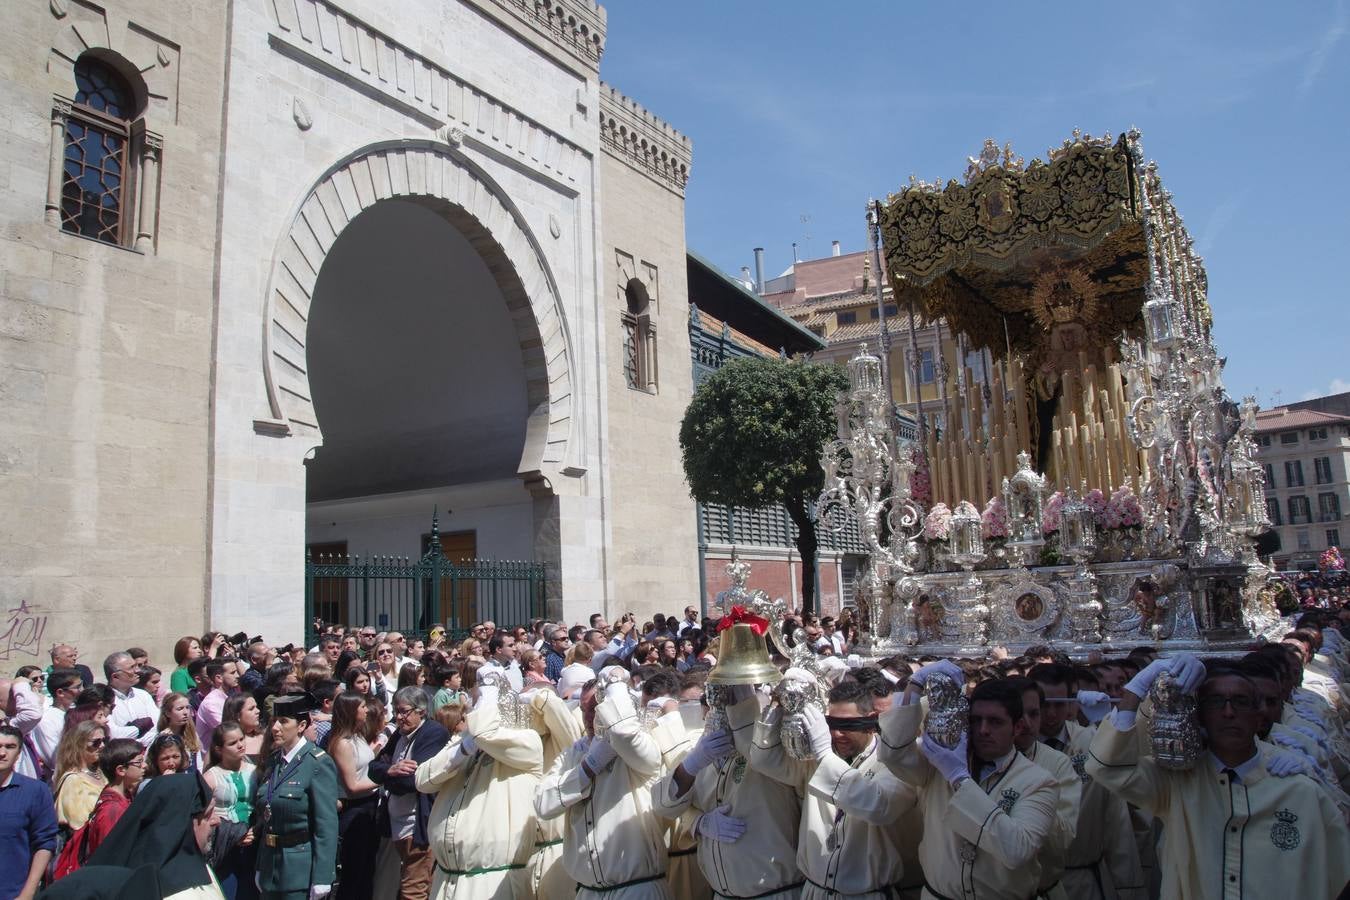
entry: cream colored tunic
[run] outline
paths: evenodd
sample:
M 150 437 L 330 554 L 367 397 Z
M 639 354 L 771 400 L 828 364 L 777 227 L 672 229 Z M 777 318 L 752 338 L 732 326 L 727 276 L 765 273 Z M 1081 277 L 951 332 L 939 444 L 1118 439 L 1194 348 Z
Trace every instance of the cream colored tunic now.
M 1045 744 L 1035 741 L 1024 755 L 1054 778 L 1057 789 L 1055 825 L 1048 839 L 1042 846 L 1039 856 L 1041 866 L 1040 885 L 1041 893 L 1062 899 L 1064 893 L 1057 887 L 1064 871 L 1068 845 L 1075 835 L 1081 806 L 1082 784 L 1068 756 Z M 1054 895 L 1049 894 L 1051 888 L 1056 888 Z
M 920 704 L 895 706 L 881 715 L 881 759 L 896 776 L 919 792 L 925 830 L 918 850 L 927 884 L 926 897 L 943 896 L 959 900 L 1024 900 L 1037 892 L 1041 870 L 1038 855 L 1055 827 L 1058 792 L 1053 776 L 1017 752 L 1011 752 L 978 784 L 973 777 L 962 782 L 955 792 L 920 752 L 918 741 L 923 713 Z
M 749 754 L 749 766 L 803 795 L 797 845 L 797 865 L 806 881 L 802 898 L 847 898 L 886 900 L 905 880 L 903 843 L 914 838 L 897 827 L 904 814 L 916 808 L 917 792 L 894 777 L 877 758 L 877 739 L 850 763 L 831 752 L 818 762 L 791 759 L 780 741 L 782 710 L 773 706 L 757 724 Z M 738 703 L 736 723 L 743 721 L 741 707 L 756 701 Z
M 1073 900 L 1147 900 L 1147 889 L 1127 804 L 1088 776 L 1085 769 L 1088 749 L 1096 728 L 1068 721 L 1066 725 L 1068 740 L 1066 751 L 1081 785 L 1081 799 L 1074 837 L 1067 850 L 1060 879 L 1065 895 Z
M 1335 898 L 1350 877 L 1350 835 L 1329 796 L 1313 780 L 1299 774 L 1282 779 L 1270 776 L 1260 761 L 1235 783 L 1216 771 L 1208 755 L 1189 771 L 1162 770 L 1150 756 L 1140 754 L 1133 727 L 1119 731 L 1112 715 L 1101 723 L 1090 748 L 1087 770 L 1093 778 L 1128 801 L 1153 812 L 1163 822 L 1162 896 L 1171 900 L 1270 900 L 1274 898 Z
M 596 708 L 595 728 L 604 729 L 617 757 L 591 780 L 581 766 L 587 749 L 584 741 L 566 750 L 543 777 L 535 796 L 535 807 L 540 819 L 564 818 L 563 866 L 580 887 L 577 897 L 610 900 L 668 900 L 671 896 L 665 879 L 666 849 L 663 824 L 651 811 L 651 786 L 661 775 L 661 749 L 639 721 L 630 698 L 625 696 L 604 701 Z
M 502 726 L 495 704 L 482 705 L 468 714 L 465 725 L 479 747 L 472 757 L 463 756 L 460 740 L 452 740 L 440 753 L 418 766 L 415 777 L 419 792 L 437 794 L 429 816 L 427 831 L 435 863 L 430 896 L 436 900 L 465 900 L 532 897 L 529 863 L 536 831 L 534 798 L 542 770 L 542 741 L 533 729 L 512 729 Z
M 541 900 L 568 900 L 576 895 L 576 883 L 562 864 L 563 818 L 538 819 L 534 853 L 530 864 L 534 894 Z M 554 691 L 538 690 L 527 695 L 531 708 L 532 725 L 541 737 L 543 744 L 543 771 L 549 771 L 558 758 L 584 734 L 582 727 L 566 703 Z
M 712 894 L 711 887 L 700 869 L 696 855 L 699 841 L 693 831 L 698 816 L 692 813 L 669 822 L 666 837 L 668 855 L 667 862 L 667 882 L 674 897 L 692 900 L 710 900 Z M 678 711 L 664 714 L 650 731 L 661 749 L 664 773 L 672 773 L 702 735 L 701 706 L 682 705 Z M 661 812 L 653 806 L 655 813 L 665 819 Z
M 753 698 L 728 710 L 738 753 L 716 765 L 707 766 L 696 775 L 693 786 L 683 795 L 673 796 L 673 767 L 653 788 L 653 810 L 667 819 L 696 821 L 698 815 L 726 805 L 730 816 L 745 820 L 748 830 L 736 842 L 728 843 L 696 837 L 697 861 L 703 875 L 718 897 L 798 896 L 803 881 L 796 864 L 797 829 L 801 818 L 801 798 L 794 788 L 774 780 L 748 765 L 755 719 L 760 707 Z

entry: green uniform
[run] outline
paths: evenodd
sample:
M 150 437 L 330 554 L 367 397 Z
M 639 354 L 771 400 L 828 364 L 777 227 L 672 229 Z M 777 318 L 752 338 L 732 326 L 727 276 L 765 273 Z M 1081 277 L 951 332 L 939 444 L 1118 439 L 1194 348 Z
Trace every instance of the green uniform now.
M 267 900 L 305 898 L 312 885 L 330 885 L 334 884 L 338 836 L 338 797 L 336 768 L 331 758 L 312 743 L 305 742 L 289 763 L 277 758 L 257 788 L 254 823 L 257 831 L 258 886 Z

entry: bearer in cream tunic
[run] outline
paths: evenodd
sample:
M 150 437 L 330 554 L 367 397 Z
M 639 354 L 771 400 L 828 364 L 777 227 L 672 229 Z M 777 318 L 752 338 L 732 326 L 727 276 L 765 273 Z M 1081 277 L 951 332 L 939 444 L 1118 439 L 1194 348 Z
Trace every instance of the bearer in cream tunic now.
M 1045 698 L 1043 690 L 1038 683 L 1028 678 L 1010 678 L 1009 682 L 1015 684 L 1022 692 L 1024 729 L 1014 734 L 1014 742 L 1019 752 L 1054 778 L 1058 792 L 1054 828 L 1041 849 L 1039 857 L 1041 870 L 1038 894 L 1050 900 L 1067 900 L 1068 896 L 1060 883 L 1064 872 L 1067 849 L 1076 834 L 1082 797 L 1082 783 L 1068 756 L 1038 740 L 1040 728 L 1041 707 Z
M 1041 687 L 1046 700 L 1041 712 L 1039 741 L 1067 755 L 1081 786 L 1077 820 L 1072 840 L 1065 852 L 1063 871 L 1059 877 L 1065 895 L 1072 900 L 1147 900 L 1147 889 L 1128 805 L 1087 776 L 1085 762 L 1096 725 L 1083 726 L 1068 717 L 1074 706 L 1083 706 L 1091 721 L 1096 722 L 1110 709 L 1110 699 L 1104 694 L 1077 693 L 1080 703 L 1071 703 L 1072 673 L 1071 668 L 1050 664 L 1035 666 L 1029 674 Z
M 623 681 L 606 685 L 604 701 L 597 704 L 596 687 L 583 693 L 581 706 L 589 735 L 560 756 L 541 782 L 535 796 L 535 809 L 542 819 L 564 818 L 563 867 L 578 884 L 578 900 L 672 900 L 665 878 L 666 850 L 663 828 L 651 809 L 651 786 L 661 775 L 661 751 L 639 718 Z
M 950 751 L 928 738 L 918 740 L 923 718 L 919 692 L 931 673 L 944 670 L 960 683 L 964 676 L 952 663 L 945 661 L 928 665 L 914 673 L 900 703 L 881 716 L 881 758 L 896 776 L 919 791 L 925 831 L 918 850 L 925 878 L 924 900 L 1026 900 L 1037 893 L 1041 870 L 1038 855 L 1055 827 L 1058 792 L 1053 776 L 1019 753 L 1013 744 L 1014 730 L 1025 728 L 1019 690 L 1000 680 L 982 682 L 971 696 L 971 738 L 975 746 L 968 754 L 966 737 Z
M 533 897 L 528 861 L 534 849 L 535 825 L 534 798 L 542 770 L 542 742 L 534 729 L 505 727 L 499 719 L 497 688 L 480 684 L 480 698 L 474 710 L 467 715 L 465 733 L 416 769 L 417 790 L 437 794 L 428 819 L 428 835 L 436 865 L 430 890 L 433 900 L 491 900 Z
M 1311 779 L 1282 764 L 1286 755 L 1278 752 L 1263 760 L 1254 740 L 1258 725 L 1255 687 L 1234 665 L 1215 664 L 1208 675 L 1196 658 L 1183 655 L 1151 663 L 1127 685 L 1118 710 L 1101 723 L 1091 746 L 1087 769 L 1092 777 L 1127 800 L 1152 812 L 1163 822 L 1162 896 L 1176 900 L 1269 900 L 1275 898 L 1335 898 L 1350 879 L 1350 835 L 1329 796 Z M 1140 751 L 1134 712 L 1160 672 L 1167 669 L 1185 691 L 1199 691 L 1200 722 L 1208 737 L 1209 749 L 1190 771 L 1165 769 Z M 1271 771 L 1289 772 L 1288 777 L 1275 777 Z
M 730 731 L 703 732 L 693 751 L 653 787 L 653 808 L 658 815 L 671 819 L 693 817 L 699 867 L 717 898 L 762 898 L 766 900 L 793 900 L 800 896 L 803 881 L 796 864 L 797 827 L 801 819 L 801 798 L 794 788 L 771 779 L 748 765 L 754 725 L 761 708 L 749 686 L 732 690 L 745 698 L 727 708 Z
M 576 882 L 567 872 L 562 863 L 563 818 L 537 819 L 537 830 L 530 865 L 534 895 L 542 900 L 566 900 L 575 896 Z M 541 737 L 543 749 L 543 771 L 549 771 L 558 758 L 583 736 L 582 724 L 555 691 L 546 687 L 527 692 L 524 696 L 530 703 L 532 724 Z
M 750 767 L 804 794 L 797 843 L 797 865 L 806 882 L 800 895 L 806 900 L 889 900 L 906 877 L 901 842 L 914 839 L 895 825 L 916 804 L 916 791 L 894 778 L 878 759 L 871 694 L 857 682 L 843 682 L 830 691 L 830 716 L 839 720 L 833 729 L 814 706 L 803 714 L 808 726 L 813 759 L 798 761 L 788 755 L 781 741 L 782 709 L 775 705 L 757 725 L 749 757 Z M 747 830 L 761 827 L 758 822 L 747 821 Z M 796 677 L 791 668 L 786 677 Z

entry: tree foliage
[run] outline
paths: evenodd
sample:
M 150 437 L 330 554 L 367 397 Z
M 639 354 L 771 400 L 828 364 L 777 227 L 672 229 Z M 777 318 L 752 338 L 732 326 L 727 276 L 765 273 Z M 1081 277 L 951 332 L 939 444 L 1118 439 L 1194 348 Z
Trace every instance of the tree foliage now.
M 684 469 L 693 497 L 699 502 L 753 508 L 782 504 L 798 529 L 797 547 L 803 556 L 803 607 L 813 609 L 814 593 L 815 525 L 807 510 L 823 488 L 822 448 L 837 436 L 835 408 L 839 393 L 848 388 L 847 377 L 841 367 L 755 357 L 731 361 L 700 384 L 683 418 L 680 435 Z

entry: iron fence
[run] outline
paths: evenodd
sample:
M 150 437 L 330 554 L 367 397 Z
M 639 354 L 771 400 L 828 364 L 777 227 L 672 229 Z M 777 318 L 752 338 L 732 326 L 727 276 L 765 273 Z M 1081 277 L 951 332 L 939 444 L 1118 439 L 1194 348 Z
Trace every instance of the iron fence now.
M 545 568 L 542 564 L 520 561 L 482 560 L 455 561 L 444 556 L 439 539 L 434 534 L 427 553 L 420 559 L 385 556 L 306 556 L 305 587 L 307 646 L 315 641 L 314 620 L 355 626 L 371 625 L 382 631 L 397 630 L 406 634 L 425 635 L 433 624 L 443 624 L 451 636 L 463 633 L 472 623 L 489 620 L 505 625 L 517 625 L 542 616 L 545 608 Z

